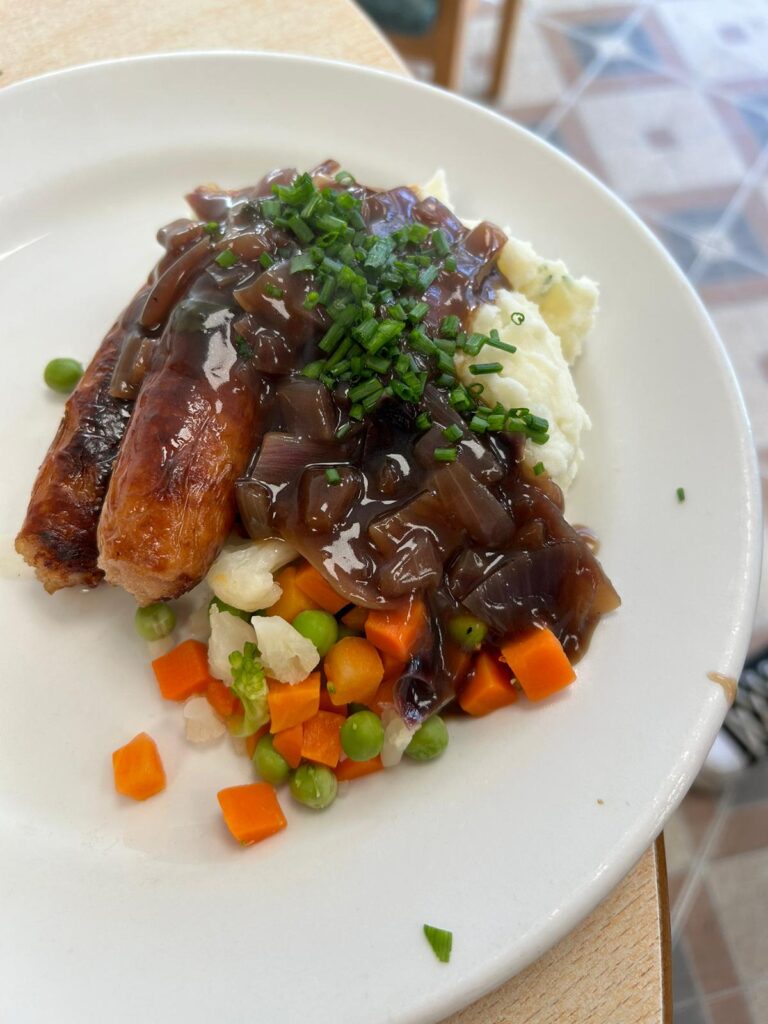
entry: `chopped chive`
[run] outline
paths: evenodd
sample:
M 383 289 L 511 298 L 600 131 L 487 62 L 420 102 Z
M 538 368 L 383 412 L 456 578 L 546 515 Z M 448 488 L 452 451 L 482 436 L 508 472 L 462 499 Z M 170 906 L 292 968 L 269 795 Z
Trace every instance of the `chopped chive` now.
M 267 252 L 262 252 L 259 257 L 259 262 L 261 266 L 265 269 L 269 269 L 274 263 L 272 256 Z
M 489 428 L 488 420 L 477 415 L 473 415 L 469 423 L 470 429 L 477 433 L 485 433 Z
M 365 346 L 369 354 L 374 355 L 385 345 L 399 336 L 402 332 L 403 328 L 403 324 L 399 322 L 391 320 L 384 320 L 378 327 L 374 336 Z
M 356 340 L 365 346 L 369 342 L 371 341 L 378 328 L 378 322 L 371 317 L 353 328 L 352 333 Z
M 308 293 L 303 303 L 303 307 L 308 310 L 314 309 L 320 298 L 319 292 L 313 290 Z
M 485 335 L 478 333 L 473 333 L 466 338 L 462 344 L 462 348 L 468 355 L 477 356 L 482 348 L 488 340 Z
M 534 443 L 540 445 L 544 445 L 549 439 L 549 434 L 540 434 L 528 433 L 529 439 Z
M 341 481 L 341 477 L 338 471 L 335 467 L 330 467 L 325 470 L 324 476 L 329 485 L 338 485 Z
M 425 240 L 430 235 L 430 229 L 425 225 L 418 223 L 412 223 L 408 230 L 408 238 L 410 242 L 417 244 Z
M 287 225 L 300 241 L 306 244 L 312 241 L 314 237 L 314 233 L 312 229 L 302 217 L 297 212 L 287 218 Z
M 290 264 L 290 273 L 296 273 L 314 269 L 314 260 L 310 252 L 302 252 L 293 257 Z
M 480 396 L 484 391 L 485 386 L 479 382 L 475 382 L 469 385 L 467 389 L 474 398 L 478 401 Z
M 350 418 L 358 420 L 363 420 L 364 411 L 362 405 L 359 403 L 355 403 L 350 407 L 349 414 Z
M 220 253 L 215 259 L 216 264 L 224 269 L 229 269 L 237 263 L 237 256 L 230 248 Z
M 443 448 L 434 448 L 434 460 L 440 462 L 456 462 L 458 453 L 456 447 L 447 447 Z
M 440 325 L 440 334 L 446 338 L 455 340 L 460 330 L 461 324 L 458 316 L 454 315 L 450 315 L 443 318 Z
M 506 417 L 503 413 L 494 413 L 487 417 L 488 429 L 492 431 L 499 431 L 504 429 Z
M 281 207 L 279 200 L 275 199 L 263 199 L 260 204 L 261 214 L 264 219 L 269 220 L 273 220 L 280 215 Z
M 329 276 L 325 278 L 321 287 L 319 295 L 319 303 L 326 306 L 333 296 L 336 286 L 334 278 Z
M 684 488 L 679 486 L 676 490 L 677 501 L 681 503 L 685 501 L 686 497 Z
M 426 924 L 423 927 L 424 933 L 432 949 L 439 961 L 446 963 L 449 962 L 452 948 L 452 932 Z
M 346 422 L 340 426 L 335 432 L 335 438 L 338 440 L 343 440 L 347 435 L 352 428 L 352 424 L 350 422 Z
M 444 429 L 442 433 L 446 440 L 450 442 L 455 442 L 462 438 L 463 434 L 462 428 L 458 424 L 454 424 L 449 427 Z
M 376 238 L 367 255 L 365 262 L 365 266 L 372 269 L 381 269 L 392 254 L 393 246 L 389 239 L 381 238 Z
M 204 225 L 203 230 L 205 233 L 211 236 L 215 236 L 220 233 L 221 225 L 216 221 L 209 221 Z
M 352 402 L 358 402 L 372 394 L 376 393 L 383 390 L 383 386 L 378 379 L 374 378 L 357 385 L 349 390 L 349 397 Z
M 533 468 L 533 471 L 536 476 L 538 476 L 545 472 L 545 468 L 543 462 L 539 461 Z
M 269 297 L 277 299 L 282 299 L 284 296 L 284 290 L 281 288 L 270 283 L 267 283 L 264 288 L 264 293 Z
M 368 355 L 364 361 L 365 366 L 379 373 L 386 373 L 390 368 L 391 360 L 381 356 L 374 356 Z
M 450 246 L 442 230 L 438 228 L 431 232 L 431 241 L 435 250 L 439 256 L 447 256 L 450 252 Z
M 443 373 L 436 378 L 434 382 L 437 387 L 444 388 L 453 388 L 456 383 L 456 377 L 452 374 Z
M 433 341 L 434 344 L 437 348 L 450 355 L 454 355 L 456 350 L 456 342 L 449 338 L 436 337 Z
M 435 354 L 437 366 L 442 373 L 450 374 L 454 374 L 454 363 L 451 355 L 439 349 L 438 349 Z
M 454 389 L 449 396 L 449 401 L 452 407 L 460 411 L 470 409 L 472 405 L 470 398 L 464 388 L 460 386 Z
M 338 365 L 342 362 L 351 349 L 353 342 L 352 338 L 347 337 L 339 344 L 327 360 L 326 367 L 328 371 L 335 367 L 338 369 Z
M 527 420 L 527 424 L 530 429 L 535 432 L 546 432 L 549 428 L 549 424 L 546 419 L 530 414 Z
M 316 218 L 315 222 L 320 230 L 327 233 L 343 231 L 347 226 L 346 221 L 331 214 L 325 214 Z
M 366 413 L 370 413 L 378 404 L 382 399 L 384 397 L 385 389 L 381 388 L 379 390 L 373 393 L 362 400 L 363 409 Z
M 429 311 L 429 307 L 427 303 L 421 302 L 416 302 L 411 308 L 408 314 L 408 319 L 413 323 L 418 323 L 422 321 Z
M 457 269 L 457 263 L 455 257 L 451 256 L 446 257 L 443 265 L 445 270 L 451 273 L 455 272 Z
M 474 375 L 482 375 L 496 373 L 500 372 L 503 368 L 501 362 L 491 362 L 487 363 L 469 364 L 469 371 Z
M 306 365 L 301 371 L 302 375 L 311 379 L 318 379 L 323 371 L 325 364 L 325 360 L 317 360 Z
M 348 172 L 344 170 L 340 170 L 334 177 L 334 180 L 340 184 L 345 185 L 350 184 L 354 184 L 355 178 Z
M 516 311 L 511 314 L 511 320 L 515 325 L 520 325 L 525 321 L 525 316 L 522 312 Z
M 422 292 L 426 290 L 434 281 L 440 272 L 440 268 L 434 264 L 425 268 L 419 273 L 417 283 Z
M 418 430 L 423 431 L 427 430 L 431 427 L 432 423 L 431 419 L 428 413 L 422 412 L 417 415 L 415 421 L 415 425 Z
M 407 314 L 401 303 L 396 303 L 387 307 L 387 313 L 390 318 L 403 322 L 407 320 Z

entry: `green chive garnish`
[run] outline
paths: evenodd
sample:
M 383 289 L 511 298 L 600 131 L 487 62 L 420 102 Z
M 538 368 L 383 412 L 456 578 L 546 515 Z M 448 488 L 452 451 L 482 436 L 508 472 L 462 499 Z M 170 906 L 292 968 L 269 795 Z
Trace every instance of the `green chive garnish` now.
M 454 424 L 449 427 L 444 429 L 442 432 L 443 436 L 447 441 L 452 442 L 458 441 L 463 436 L 463 432 L 461 428 L 458 424 Z
M 284 290 L 281 288 L 270 283 L 267 283 L 264 288 L 264 293 L 269 297 L 277 299 L 282 299 L 284 296 Z
M 450 248 L 448 241 L 443 232 L 439 229 L 434 229 L 431 234 L 431 241 L 435 250 L 439 256 L 445 256 L 449 254 Z
M 237 263 L 237 257 L 231 249 L 227 249 L 219 254 L 215 259 L 215 261 L 222 269 L 229 269 Z
M 452 949 L 452 932 L 426 924 L 423 927 L 424 934 L 439 961 L 445 963 L 449 962 Z
M 274 261 L 270 254 L 266 252 L 262 252 L 259 257 L 259 262 L 261 266 L 265 269 L 269 269 L 273 265 Z
M 457 270 L 457 264 L 456 259 L 452 256 L 448 256 L 444 261 L 444 266 L 445 270 L 452 273 Z
M 350 184 L 354 184 L 355 180 L 353 176 L 348 172 L 344 170 L 340 170 L 334 177 L 336 181 L 340 184 L 345 185 Z
M 440 462 L 455 462 L 457 458 L 457 449 L 453 447 L 447 447 L 445 448 L 435 448 L 434 453 L 434 460 Z
M 491 362 L 487 363 L 469 364 L 469 371 L 474 375 L 485 375 L 499 372 L 503 369 L 501 362 Z
M 545 468 L 543 462 L 539 461 L 533 468 L 533 471 L 536 476 L 538 476 L 545 472 Z
M 423 292 L 432 284 L 440 272 L 440 268 L 433 264 L 433 265 L 425 268 L 419 273 L 417 281 L 419 289 Z
M 676 490 L 677 501 L 681 503 L 685 501 L 686 497 L 684 488 L 679 486 Z
M 205 233 L 211 236 L 215 236 L 220 233 L 221 228 L 220 224 L 215 221 L 209 221 L 204 225 L 203 230 Z
M 415 419 L 415 425 L 418 430 L 423 431 L 430 429 L 432 422 L 430 416 L 425 412 L 420 412 Z
M 440 334 L 446 338 L 456 340 L 461 327 L 459 317 L 454 315 L 450 315 L 443 318 L 440 325 Z
M 330 467 L 325 470 L 325 480 L 331 485 L 338 485 L 341 481 L 341 477 L 338 471 L 335 467 Z
M 267 220 L 273 220 L 280 215 L 281 205 L 277 199 L 263 199 L 260 204 L 262 217 Z
M 291 273 L 297 273 L 303 271 L 314 270 L 314 260 L 310 252 L 303 252 L 298 254 L 291 259 L 290 268 Z
M 408 314 L 408 319 L 413 323 L 418 323 L 422 321 L 429 311 L 429 305 L 423 302 L 416 302 L 411 308 Z M 443 330 L 441 333 L 445 333 Z

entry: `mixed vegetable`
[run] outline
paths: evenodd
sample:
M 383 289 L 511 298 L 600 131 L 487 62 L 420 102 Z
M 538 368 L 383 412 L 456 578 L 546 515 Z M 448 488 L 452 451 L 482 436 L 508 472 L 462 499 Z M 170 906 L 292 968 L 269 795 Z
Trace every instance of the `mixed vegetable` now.
M 287 825 L 275 789 L 284 785 L 296 802 L 317 811 L 329 807 L 337 797 L 338 785 L 398 765 L 403 755 L 419 763 L 439 758 L 448 746 L 449 733 L 443 716 L 432 714 L 416 726 L 405 722 L 396 709 L 395 688 L 428 625 L 424 600 L 417 594 L 388 609 L 366 609 L 348 604 L 311 565 L 300 558 L 285 565 L 272 577 L 267 567 L 282 559 L 273 542 L 254 542 L 246 548 L 226 551 L 210 571 L 217 590 L 266 608 L 241 608 L 212 596 L 207 612 L 212 629 L 208 645 L 191 637 L 174 646 L 151 663 L 162 697 L 185 704 L 186 735 L 192 742 L 209 742 L 226 733 L 243 743 L 259 782 L 240 785 L 219 792 L 219 802 L 229 831 L 240 843 L 251 844 L 277 832 Z M 466 612 L 456 614 L 447 626 L 461 661 L 456 709 L 480 717 L 516 701 L 521 691 L 531 700 L 541 700 L 574 681 L 575 673 L 557 637 L 547 628 L 537 628 L 499 647 L 489 641 L 488 625 Z M 154 741 L 142 733 L 114 755 L 115 783 L 119 792 L 143 800 L 165 787 L 165 775 Z M 172 636 L 177 617 L 166 603 L 151 604 L 136 613 L 136 631 L 149 642 Z M 256 591 L 252 574 L 246 586 L 236 584 L 237 567 L 262 559 L 265 577 Z M 271 560 L 257 546 L 272 543 Z M 260 636 L 263 650 L 249 637 Z

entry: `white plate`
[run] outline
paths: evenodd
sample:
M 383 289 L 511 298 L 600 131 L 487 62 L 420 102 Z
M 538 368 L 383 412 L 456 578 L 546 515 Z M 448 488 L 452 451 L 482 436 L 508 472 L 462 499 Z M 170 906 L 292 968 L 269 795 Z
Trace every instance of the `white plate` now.
M 726 711 L 726 697 L 707 673 L 739 674 L 756 594 L 759 507 L 752 445 L 741 398 L 714 330 L 688 284 L 652 237 L 614 197 L 562 155 L 509 122 L 454 97 L 402 79 L 352 67 L 279 56 L 202 54 L 120 61 L 43 77 L 1 92 L 0 231 L 3 345 L 0 531 L 11 536 L 21 520 L 34 472 L 55 429 L 63 403 L 42 388 L 41 367 L 56 354 L 87 358 L 157 256 L 155 228 L 186 210 L 180 196 L 201 180 L 244 186 L 279 164 L 306 166 L 332 155 L 366 181 L 385 185 L 426 180 L 437 164 L 446 167 L 457 207 L 466 217 L 490 217 L 601 282 L 604 309 L 576 378 L 595 425 L 586 443 L 587 462 L 568 503 L 570 520 L 589 523 L 603 540 L 601 558 L 624 599 L 623 609 L 600 626 L 573 688 L 542 706 L 519 704 L 483 720 L 451 723 L 451 748 L 438 764 L 405 766 L 358 783 L 324 816 L 288 806 L 289 829 L 257 848 L 239 849 L 223 831 L 215 794 L 220 787 L 249 780 L 248 765 L 225 748 L 193 750 L 181 739 L 181 711 L 159 700 L 142 643 L 133 635 L 131 600 L 111 590 L 46 596 L 36 584 L 4 578 L 0 586 L 3 710 L 0 716 L 0 1017 L 18 1024 L 43 1020 L 237 1020 L 253 1015 L 272 1021 L 346 1024 L 435 1021 L 495 986 L 566 934 L 618 882 L 652 840 L 693 779 Z M 142 729 L 156 736 L 168 768 L 168 791 L 145 804 L 128 805 L 111 788 L 110 752 Z M 424 921 L 454 930 L 451 965 L 437 963 L 420 931 Z

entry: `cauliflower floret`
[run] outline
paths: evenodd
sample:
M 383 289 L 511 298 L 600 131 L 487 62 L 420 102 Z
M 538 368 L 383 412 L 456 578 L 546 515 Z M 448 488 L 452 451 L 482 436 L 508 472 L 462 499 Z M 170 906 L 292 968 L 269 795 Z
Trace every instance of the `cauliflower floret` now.
M 599 296 L 597 284 L 586 277 L 573 278 L 562 260 L 548 260 L 538 255 L 530 243 L 510 236 L 499 254 L 498 266 L 513 287 L 537 305 L 546 324 L 560 338 L 563 354 L 568 364 L 573 364 L 581 352 L 584 340 L 594 326 Z
M 221 737 L 226 730 L 224 723 L 216 714 L 206 698 L 197 696 L 190 698 L 184 705 L 185 736 L 189 742 L 200 744 L 211 742 Z
M 590 427 L 589 418 L 579 402 L 575 386 L 558 338 L 547 325 L 536 305 L 521 294 L 499 289 L 495 303 L 480 306 L 473 317 L 472 330 L 485 334 L 496 328 L 502 340 L 517 347 L 515 354 L 493 349 L 493 360 L 502 363 L 502 371 L 483 377 L 483 401 L 491 405 L 498 401 L 506 408 L 524 407 L 549 421 L 549 440 L 542 446 L 526 441 L 525 461 L 532 466 L 542 461 L 549 474 L 565 491 L 573 480 L 583 457 L 580 442 L 581 431 Z M 488 356 L 490 350 L 486 348 L 479 358 L 457 352 L 455 363 L 462 381 L 468 385 L 478 381 L 469 371 L 470 364 Z M 523 313 L 524 319 L 519 325 L 511 321 L 512 313 Z
M 242 651 L 247 642 L 256 643 L 256 635 L 252 625 L 241 618 L 226 612 L 222 612 L 214 604 L 209 611 L 211 630 L 208 648 L 209 669 L 212 676 L 221 680 L 227 685 L 232 686 L 233 676 L 229 660 L 230 654 L 236 651 Z
M 251 621 L 256 635 L 256 641 L 264 668 L 268 676 L 285 683 L 296 683 L 304 680 L 317 665 L 320 657 L 317 649 L 313 643 L 301 634 L 283 618 L 276 616 L 254 616 Z
M 206 578 L 215 595 L 222 601 L 239 609 L 250 612 L 269 607 L 279 599 L 283 590 L 273 581 L 273 572 L 297 557 L 297 552 L 286 542 L 279 538 L 269 538 L 264 540 L 241 543 L 225 547 L 211 567 Z

